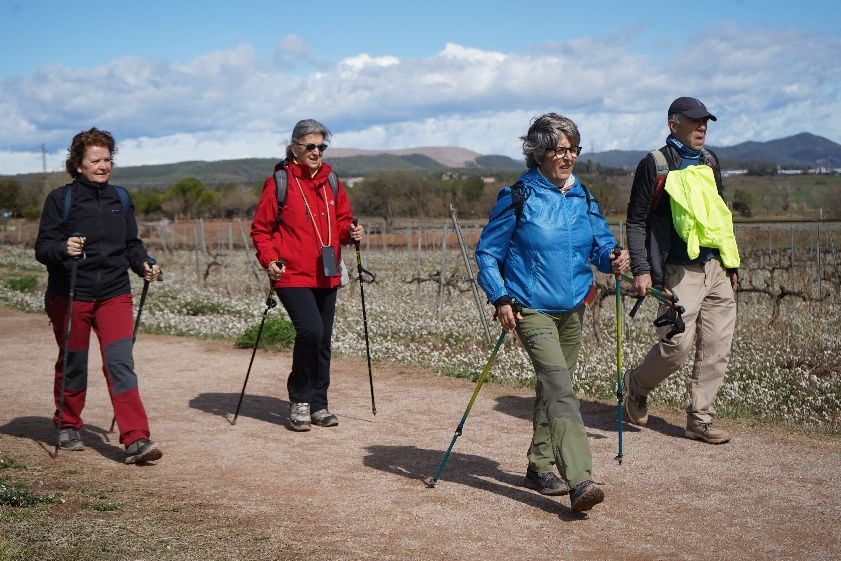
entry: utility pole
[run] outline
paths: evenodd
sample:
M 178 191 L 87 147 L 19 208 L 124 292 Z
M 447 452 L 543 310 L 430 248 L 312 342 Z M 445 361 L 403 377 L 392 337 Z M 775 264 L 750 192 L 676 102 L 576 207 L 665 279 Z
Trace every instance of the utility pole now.
M 40 144 L 42 164 L 43 178 L 42 193 L 47 194 L 49 190 L 48 183 L 48 179 L 46 157 L 46 147 L 44 143 Z

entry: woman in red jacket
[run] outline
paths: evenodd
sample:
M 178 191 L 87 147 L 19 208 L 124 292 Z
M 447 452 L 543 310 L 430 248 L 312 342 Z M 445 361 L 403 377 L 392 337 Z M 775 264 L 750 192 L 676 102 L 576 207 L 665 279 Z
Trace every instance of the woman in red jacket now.
M 287 177 L 286 196 L 279 214 L 275 177 L 267 178 L 252 222 L 251 233 L 258 261 L 265 269 L 296 330 L 292 367 L 287 383 L 290 404 L 289 425 L 295 431 L 309 431 L 312 424 L 327 427 L 338 425 L 338 418 L 329 411 L 327 395 L 330 379 L 331 339 L 337 292 L 341 282 L 340 275 L 341 246 L 363 238 L 363 226 L 353 226 L 350 202 L 341 182 L 335 195 L 328 180 L 332 167 L 322 159 L 332 133 L 322 124 L 312 119 L 298 121 L 293 130 L 284 161 L 278 165 Z

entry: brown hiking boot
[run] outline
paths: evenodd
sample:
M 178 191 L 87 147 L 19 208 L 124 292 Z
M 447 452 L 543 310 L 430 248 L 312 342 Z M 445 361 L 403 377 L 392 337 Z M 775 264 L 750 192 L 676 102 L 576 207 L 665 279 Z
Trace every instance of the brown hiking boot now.
M 631 388 L 632 377 L 630 371 L 626 371 L 623 377 L 623 384 L 626 397 L 625 402 L 625 411 L 627 420 L 633 424 L 643 426 L 647 424 L 648 419 L 647 396 L 641 395 Z
M 721 444 L 730 441 L 730 436 L 728 432 L 722 429 L 715 429 L 710 422 L 692 421 L 688 421 L 685 433 L 686 437 L 690 439 L 699 440 L 712 444 Z
M 579 484 L 570 491 L 571 503 L 572 510 L 576 512 L 582 512 L 590 510 L 596 505 L 604 501 L 604 492 L 590 479 Z

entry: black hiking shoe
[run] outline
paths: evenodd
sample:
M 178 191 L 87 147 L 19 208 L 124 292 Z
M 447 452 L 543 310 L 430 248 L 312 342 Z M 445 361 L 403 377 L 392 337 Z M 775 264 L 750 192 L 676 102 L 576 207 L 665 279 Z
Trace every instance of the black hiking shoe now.
M 127 455 L 124 461 L 128 464 L 149 462 L 158 460 L 164 455 L 157 444 L 150 440 L 146 439 L 140 439 L 131 443 L 126 449 Z
M 331 413 L 326 409 L 319 409 L 311 414 L 311 423 L 317 426 L 324 427 L 333 427 L 339 424 L 338 418 L 335 414 Z
M 85 447 L 78 430 L 71 427 L 70 427 L 59 430 L 58 441 L 59 449 L 70 451 L 83 451 Z
M 539 473 L 530 467 L 528 467 L 524 481 L 524 485 L 528 488 L 535 490 L 544 495 L 553 496 L 564 495 L 569 493 L 569 487 L 563 480 L 552 472 Z
M 571 505 L 572 510 L 576 512 L 582 512 L 590 510 L 596 505 L 604 501 L 604 493 L 591 479 L 580 483 L 570 491 Z

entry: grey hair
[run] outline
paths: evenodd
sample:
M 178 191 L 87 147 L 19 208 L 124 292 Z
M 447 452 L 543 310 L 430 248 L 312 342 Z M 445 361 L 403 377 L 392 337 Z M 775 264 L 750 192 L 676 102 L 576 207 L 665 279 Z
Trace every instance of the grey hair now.
M 673 122 L 676 126 L 680 126 L 682 123 L 681 114 L 677 113 L 673 113 L 673 114 L 668 115 L 668 122 Z
M 293 144 L 299 143 L 302 138 L 309 134 L 317 133 L 323 135 L 325 142 L 329 142 L 332 136 L 331 132 L 326 126 L 314 119 L 305 119 L 298 122 L 293 129 L 290 141 L 286 149 L 286 156 L 291 159 L 293 155 L 291 148 Z
M 529 169 L 534 169 L 539 167 L 545 153 L 556 147 L 562 133 L 569 139 L 574 146 L 580 145 L 580 134 L 576 125 L 572 120 L 566 117 L 552 112 L 533 118 L 526 136 L 521 136 L 523 153 L 526 158 L 526 164 Z

